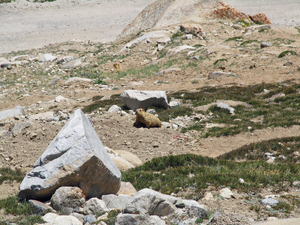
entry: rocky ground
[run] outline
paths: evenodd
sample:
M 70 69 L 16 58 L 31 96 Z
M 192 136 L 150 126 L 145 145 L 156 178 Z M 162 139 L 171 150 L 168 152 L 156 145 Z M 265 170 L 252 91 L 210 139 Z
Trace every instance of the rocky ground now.
M 134 127 L 135 116 L 133 112 L 126 110 L 128 114 L 108 113 L 109 107 L 115 104 L 123 106 L 117 97 L 125 90 L 162 90 L 170 94 L 180 91 L 192 92 L 207 86 L 218 87 L 245 86 L 264 83 L 282 83 L 289 81 L 299 84 L 300 67 L 299 58 L 300 35 L 298 27 L 280 27 L 232 22 L 233 21 L 209 19 L 201 25 L 206 34 L 207 38 L 203 40 L 194 36 L 191 39 L 179 30 L 180 23 L 159 30 L 167 33 L 171 41 L 160 45 L 162 49 L 158 49 L 157 42 L 159 38 L 149 38 L 131 46 L 121 53 L 121 49 L 125 46 L 125 42 L 100 43 L 87 41 L 71 40 L 67 42 L 48 45 L 42 48 L 1 54 L 0 85 L 0 112 L 21 105 L 24 109 L 24 114 L 0 121 L 0 167 L 18 168 L 25 172 L 31 171 L 32 166 L 66 122 L 75 109 L 80 108 L 84 110 L 104 145 L 114 150 L 126 150 L 136 155 L 144 162 L 156 157 L 189 153 L 212 157 L 216 157 L 250 143 L 282 137 L 299 136 L 299 126 L 269 128 L 227 136 L 203 138 L 201 133 L 191 130 L 185 133 L 181 133 L 180 127 L 184 127 L 191 119 L 178 118 L 168 121 L 172 126 L 175 122 L 177 126 L 147 129 Z M 254 210 L 246 210 L 244 194 L 236 192 L 235 197 L 228 200 L 215 198 L 202 200 L 201 204 L 205 205 L 212 211 L 220 210 L 226 213 L 236 213 L 258 220 L 268 217 L 267 213 L 259 218 Z M 1 199 L 17 192 L 19 183 L 5 183 L 0 186 Z M 185 50 L 168 57 L 168 50 L 185 44 L 194 48 Z M 215 71 L 229 72 L 226 75 L 210 79 L 210 74 Z M 157 72 L 170 68 L 179 69 L 157 76 Z M 262 196 L 273 194 L 268 188 L 256 194 Z M 295 188 L 288 193 L 282 193 L 297 197 L 299 189 Z M 73 77 L 87 78 L 91 80 L 69 81 Z M 87 111 L 87 107 L 96 103 L 100 105 L 96 108 Z M 191 107 L 196 115 L 199 110 L 185 102 L 185 106 Z M 289 217 L 299 217 L 299 211 L 295 210 Z M 260 46 L 263 41 L 273 45 L 265 47 Z M 78 60 L 72 65 L 67 64 L 70 59 Z M 208 192 L 218 192 L 212 187 Z M 287 52 L 282 57 L 278 57 L 282 52 Z M 63 96 L 64 100 L 59 100 L 58 96 Z M 259 201 L 253 197 L 252 201 Z M 113 66 L 118 63 L 119 67 Z M 211 125 L 208 120 L 207 126 Z

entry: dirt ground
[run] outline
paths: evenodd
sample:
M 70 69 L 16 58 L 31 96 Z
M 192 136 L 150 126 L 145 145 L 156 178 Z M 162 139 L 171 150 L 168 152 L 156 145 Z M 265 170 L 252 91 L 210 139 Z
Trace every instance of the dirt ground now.
M 285 27 L 272 26 L 271 32 L 250 32 L 249 36 L 245 35 L 244 40 L 255 40 L 259 43 L 277 38 L 281 40 L 295 40 L 291 43 L 276 44 L 265 49 L 254 50 L 261 47 L 256 43 L 252 43 L 250 48 L 242 51 L 236 46 L 236 42 L 224 42 L 229 38 L 246 34 L 245 29 L 237 30 L 224 23 L 209 21 L 202 25 L 211 41 L 196 40 L 185 40 L 185 44 L 194 45 L 204 43 L 211 52 L 210 59 L 202 62 L 201 67 L 197 70 L 188 67 L 183 71 L 166 74 L 162 77 L 153 76 L 144 78 L 129 75 L 120 79 L 104 79 L 108 84 L 119 88 L 111 90 L 101 90 L 100 86 L 82 84 L 64 85 L 65 79 L 74 73 L 69 71 L 56 77 L 49 73 L 40 78 L 37 72 L 54 70 L 59 71 L 56 62 L 42 63 L 34 61 L 27 64 L 14 67 L 10 70 L 0 70 L 0 78 L 3 84 L 0 89 L 0 111 L 7 110 L 19 105 L 25 108 L 25 115 L 31 116 L 40 113 L 52 111 L 61 111 L 71 115 L 75 108 L 83 108 L 93 102 L 92 98 L 96 96 L 104 96 L 119 95 L 126 89 L 149 90 L 163 90 L 169 93 L 181 90 L 194 90 L 206 86 L 213 86 L 228 87 L 233 85 L 244 86 L 256 84 L 281 82 L 289 80 L 299 83 L 299 73 L 300 62 L 298 56 L 290 56 L 285 60 L 277 57 L 280 52 L 287 50 L 293 50 L 299 53 L 300 39 L 298 31 L 291 26 Z M 212 157 L 216 157 L 250 143 L 277 138 L 295 136 L 300 136 L 300 126 L 271 128 L 225 137 L 212 137 L 200 139 L 201 134 L 191 131 L 185 133 L 169 128 L 137 128 L 133 126 L 135 114 L 122 115 L 115 113 L 110 115 L 104 108 L 87 115 L 104 145 L 115 150 L 126 150 L 136 155 L 144 162 L 156 157 L 189 153 Z M 35 162 L 67 121 L 51 122 L 28 120 L 23 117 L 16 117 L 11 119 L 0 121 L 0 131 L 9 131 L 14 124 L 30 122 L 28 126 L 15 136 L 8 132 L 6 137 L 0 139 L 0 167 L 19 168 L 25 172 L 29 172 Z M 92 65 L 98 61 L 97 56 L 89 53 L 96 49 L 99 44 L 95 43 L 79 42 L 57 43 L 38 49 L 33 49 L 19 53 L 7 53 L 8 49 L 17 50 L 11 45 L 27 36 L 19 36 L 15 39 L 7 38 L 9 44 L 0 50 L 0 57 L 9 59 L 17 55 L 32 55 L 36 56 L 40 53 L 52 53 L 58 57 L 67 54 L 63 49 L 73 49 L 75 58 L 85 56 L 85 61 Z M 202 202 L 212 209 L 219 208 L 224 211 L 237 213 L 250 217 L 256 217 L 255 212 L 243 209 L 243 201 L 239 199 L 241 193 L 236 193 L 236 198 L 231 200 Z M 110 38 L 114 37 L 120 31 L 122 26 L 140 11 L 147 3 L 130 1 L 127 6 L 132 10 L 120 25 L 118 21 L 123 20 L 120 13 L 117 20 L 111 21 Z M 226 70 L 239 76 L 221 79 L 206 79 L 209 73 L 219 69 L 212 66 L 213 62 L 222 58 L 227 58 Z M 124 70 L 143 67 L 141 62 L 152 57 L 151 61 L 155 61 L 158 57 L 136 52 L 133 56 L 119 62 Z M 5 183 L 0 186 L 0 198 L 4 198 L 11 194 L 17 193 L 18 183 L 11 184 Z M 16 7 L 18 2 L 0 9 L 1 21 L 4 12 L 22 16 L 23 8 Z M 114 72 L 113 62 L 109 61 L 96 67 L 97 70 Z M 153 44 L 137 46 L 140 52 L 144 52 L 153 48 Z M 61 95 L 69 100 L 58 103 L 54 103 L 54 98 Z M 34 8 L 28 6 L 33 12 L 42 13 L 46 6 Z M 10 80 L 13 75 L 18 82 L 4 84 L 5 79 Z M 119 45 L 108 53 L 112 55 L 124 46 Z M 28 41 L 28 45 L 19 44 L 20 49 L 25 49 L 32 44 Z M 106 6 L 115 7 L 115 3 L 100 2 Z M 283 65 L 287 60 L 294 63 L 288 67 Z M 62 78 L 52 85 L 48 84 L 58 77 Z M 65 11 L 60 14 L 74 12 L 72 7 Z M 63 41 L 69 40 L 72 35 L 67 35 L 66 39 L 59 39 Z M 0 32 L 0 38 L 8 34 Z M 295 213 L 292 217 L 299 217 L 300 213 Z M 167 30 L 175 30 L 173 25 Z M 26 29 L 22 29 L 21 33 L 26 33 Z M 138 86 L 135 82 L 143 81 Z M 181 66 L 175 63 L 172 67 Z M 89 4 L 84 6 L 92 8 Z M 100 38 L 95 40 L 105 41 Z M 93 27 L 89 32 L 93 33 Z M 57 39 L 55 35 L 50 37 Z M 157 80 L 163 81 L 158 84 Z M 229 204 L 231 208 L 227 209 Z

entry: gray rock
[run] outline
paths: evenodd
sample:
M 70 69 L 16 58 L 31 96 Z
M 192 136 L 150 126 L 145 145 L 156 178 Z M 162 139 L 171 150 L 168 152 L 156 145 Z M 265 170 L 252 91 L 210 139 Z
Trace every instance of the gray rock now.
M 276 206 L 279 202 L 276 200 L 271 198 L 267 198 L 265 199 L 264 199 L 260 202 L 264 205 Z
M 96 217 L 93 215 L 88 215 L 84 217 L 83 225 L 87 224 L 87 223 L 91 224 L 97 221 Z
M 128 203 L 131 201 L 132 201 L 133 197 L 126 195 L 115 195 L 112 194 L 108 195 L 104 195 L 103 194 L 102 199 L 105 203 L 108 209 L 109 208 L 122 208 Z
M 119 214 L 117 217 L 116 225 L 155 225 L 164 225 L 166 224 L 164 220 L 157 216 L 140 215 L 132 214 Z
M 114 105 L 110 107 L 108 111 L 108 113 L 115 113 L 122 110 L 121 109 L 119 106 L 115 105 Z
M 84 213 L 87 214 L 94 215 L 101 214 L 107 211 L 107 208 L 105 202 L 103 200 L 96 198 L 92 198 L 85 202 L 83 207 L 84 209 Z
M 22 133 L 23 129 L 30 126 L 30 122 L 25 122 L 27 123 L 21 123 L 15 124 L 15 125 L 11 131 L 14 137 L 15 137 L 20 134 Z
M 169 50 L 166 55 L 167 57 L 175 55 L 181 51 L 188 49 L 194 49 L 196 48 L 191 46 L 185 45 L 181 46 L 179 46 L 172 49 L 169 49 Z
M 52 213 L 47 213 L 47 214 L 42 217 L 42 218 L 46 223 L 50 223 L 52 225 L 82 225 L 82 224 L 76 217 L 72 216 L 64 216 L 66 215 L 60 216 L 59 215 Z
M 82 63 L 80 59 L 76 59 L 78 60 L 74 60 L 67 62 L 59 67 L 62 69 L 72 69 L 76 67 L 78 67 L 82 65 Z
M 68 86 L 74 83 L 78 82 L 85 83 L 89 85 L 93 83 L 93 80 L 86 78 L 74 77 L 72 77 L 68 79 L 64 84 Z
M 192 57 L 191 56 L 190 60 L 199 60 L 200 56 L 198 55 L 196 55 Z
M 182 70 L 179 68 L 169 68 L 158 72 L 156 75 L 156 76 L 160 76 L 165 74 L 173 72 L 178 72 Z
M 154 110 L 156 109 L 149 109 L 145 112 L 149 113 L 154 114 L 158 113 Z
M 22 115 L 24 112 L 24 108 L 20 106 L 16 106 L 15 108 L 3 111 L 0 112 L 0 121 L 4 119 L 16 116 Z
M 51 199 L 51 205 L 54 209 L 58 211 L 69 212 L 68 214 L 72 213 L 77 207 L 82 207 L 85 202 L 85 197 L 83 194 L 81 189 L 77 187 L 61 187 L 56 190 Z
M 261 48 L 269 47 L 273 45 L 270 43 L 265 42 L 261 42 Z
M 123 102 L 124 103 L 131 109 L 135 110 L 139 108 L 143 108 L 146 109 L 149 107 L 153 106 L 165 108 L 169 108 L 167 99 L 166 94 L 164 91 L 145 91 L 129 90 L 125 90 L 121 95 L 120 97 Z
M 233 76 L 238 77 L 237 75 L 229 72 L 218 71 L 214 71 L 216 72 L 213 72 L 208 75 L 208 79 L 213 79 L 221 77 L 226 77 Z
M 63 56 L 65 57 L 60 57 L 62 58 L 58 59 L 56 63 L 59 64 L 60 64 L 74 60 L 74 57 L 72 56 Z
M 166 31 L 154 31 L 146 33 L 139 37 L 133 40 L 128 43 L 121 49 L 119 53 L 120 53 L 129 48 L 135 45 L 136 45 L 141 42 L 148 39 L 149 38 L 162 38 L 167 37 L 171 35 L 170 32 Z
M 230 113 L 230 114 L 234 114 L 235 109 L 230 106 L 229 105 L 222 102 L 219 102 L 217 105 L 217 107 L 224 109 L 228 109 Z
M 109 156 L 97 134 L 91 124 L 82 111 L 78 108 L 66 124 L 50 144 L 42 155 L 34 164 L 34 169 L 27 174 L 20 185 L 19 198 L 28 198 L 40 200 L 45 200 L 50 199 L 55 190 L 62 186 L 78 186 L 87 198 L 100 197 L 104 194 L 113 194 L 117 193 L 120 187 L 121 179 L 121 173 Z
M 145 214 L 162 216 L 166 216 L 173 215 L 177 210 L 176 204 L 183 202 L 184 206 L 190 217 L 192 216 L 197 217 L 205 218 L 207 214 L 206 210 L 199 204 L 193 200 L 182 200 L 178 198 L 172 196 L 159 193 L 150 189 L 142 189 L 134 196 L 133 200 L 126 205 L 123 209 L 123 213 L 136 214 Z M 183 208 L 183 205 L 180 206 Z
M 29 200 L 28 202 L 32 207 L 34 213 L 38 215 L 45 215 L 45 214 L 50 212 L 54 212 L 54 211 L 52 207 L 41 202 L 36 200 Z
M 162 38 L 161 38 L 157 40 L 157 44 L 165 44 L 171 41 L 170 37 L 164 37 Z

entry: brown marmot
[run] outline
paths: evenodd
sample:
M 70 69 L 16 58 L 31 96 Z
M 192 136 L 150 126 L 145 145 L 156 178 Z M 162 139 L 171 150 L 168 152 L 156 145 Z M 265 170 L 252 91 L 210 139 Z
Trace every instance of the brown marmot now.
M 142 124 L 146 125 L 147 128 L 154 127 L 161 127 L 161 121 L 155 116 L 149 113 L 146 113 L 144 109 L 140 108 L 136 110 L 136 120 L 135 124 L 137 125 Z

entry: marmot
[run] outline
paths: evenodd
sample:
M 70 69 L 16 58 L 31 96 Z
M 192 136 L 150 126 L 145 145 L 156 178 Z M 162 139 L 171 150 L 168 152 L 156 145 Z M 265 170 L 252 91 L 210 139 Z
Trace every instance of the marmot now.
M 146 125 L 147 128 L 154 127 L 161 127 L 161 121 L 155 116 L 149 113 L 146 113 L 144 109 L 140 108 L 136 110 L 136 123 L 134 124 L 138 125 L 142 123 L 142 124 Z

